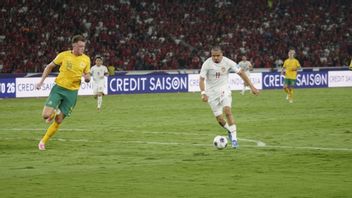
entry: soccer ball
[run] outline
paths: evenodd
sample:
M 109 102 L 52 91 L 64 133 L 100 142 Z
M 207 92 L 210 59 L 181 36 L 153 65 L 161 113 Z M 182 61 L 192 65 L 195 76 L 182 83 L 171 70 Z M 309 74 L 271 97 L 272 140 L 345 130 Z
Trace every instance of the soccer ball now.
M 222 149 L 226 148 L 228 142 L 226 137 L 222 136 L 216 136 L 213 141 L 213 145 L 218 149 Z

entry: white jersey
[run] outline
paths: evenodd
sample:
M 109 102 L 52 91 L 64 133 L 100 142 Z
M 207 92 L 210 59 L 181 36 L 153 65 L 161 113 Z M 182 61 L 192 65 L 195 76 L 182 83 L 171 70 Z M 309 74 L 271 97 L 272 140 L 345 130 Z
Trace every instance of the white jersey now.
M 239 64 L 238 64 L 241 69 L 247 73 L 248 71 L 249 73 L 251 63 L 248 61 L 240 61 Z
M 241 70 L 237 63 L 230 59 L 226 57 L 223 57 L 220 63 L 217 63 L 213 62 L 212 58 L 208 58 L 203 64 L 201 69 L 200 76 L 201 77 L 206 79 L 206 95 L 208 95 L 210 100 L 214 98 L 218 98 L 227 93 L 231 93 L 230 88 L 228 84 L 228 78 L 230 70 L 231 70 L 237 73 Z
M 93 80 L 93 81 L 97 82 L 102 81 L 104 81 L 104 77 L 107 72 L 108 74 L 108 70 L 106 66 L 103 65 L 99 66 L 95 65 L 91 68 L 91 72 Z

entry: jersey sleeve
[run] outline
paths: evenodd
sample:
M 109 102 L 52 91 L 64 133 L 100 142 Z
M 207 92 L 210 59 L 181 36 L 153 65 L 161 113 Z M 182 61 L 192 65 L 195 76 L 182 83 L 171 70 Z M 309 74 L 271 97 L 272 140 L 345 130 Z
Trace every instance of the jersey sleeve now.
M 230 59 L 227 59 L 227 62 L 230 66 L 231 70 L 235 72 L 235 73 L 239 73 L 241 69 L 237 63 Z
M 283 68 L 286 68 L 287 66 L 287 60 L 285 60 L 283 66 Z
M 61 65 L 63 61 L 64 57 L 64 55 L 61 51 L 61 54 L 60 52 L 52 62 L 56 65 Z
M 209 61 L 205 61 L 202 65 L 200 73 L 200 77 L 205 78 L 206 78 L 207 74 L 207 62 Z

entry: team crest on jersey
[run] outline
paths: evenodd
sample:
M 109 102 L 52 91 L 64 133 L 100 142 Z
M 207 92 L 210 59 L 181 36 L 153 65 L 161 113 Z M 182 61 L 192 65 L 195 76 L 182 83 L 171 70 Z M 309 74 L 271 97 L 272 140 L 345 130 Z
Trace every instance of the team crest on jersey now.
M 80 62 L 80 67 L 83 68 L 87 65 L 83 62 Z
M 225 67 L 222 67 L 221 70 L 224 74 L 226 70 Z

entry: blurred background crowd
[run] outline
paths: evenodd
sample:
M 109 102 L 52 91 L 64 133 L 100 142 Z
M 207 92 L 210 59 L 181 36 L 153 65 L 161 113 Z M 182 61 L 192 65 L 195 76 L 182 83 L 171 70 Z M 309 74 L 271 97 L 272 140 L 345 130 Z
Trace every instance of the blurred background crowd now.
M 348 0 L 196 0 L 96 0 L 89 1 L 77 0 L 1 0 L 0 5 L 0 18 L 1 22 L 0 31 L 0 73 L 15 73 L 42 72 L 44 66 L 54 59 L 57 53 L 71 48 L 70 39 L 74 34 L 82 34 L 88 38 L 86 54 L 93 57 L 97 54 L 103 55 L 105 65 L 112 65 L 117 70 L 160 70 L 183 69 L 199 69 L 203 61 L 209 57 L 209 49 L 214 45 L 220 45 L 224 51 L 224 55 L 239 62 L 241 55 L 246 55 L 256 68 L 279 68 L 287 57 L 287 52 L 291 48 L 296 50 L 297 56 L 303 67 L 341 66 L 348 65 L 350 60 L 352 40 L 352 3 Z

